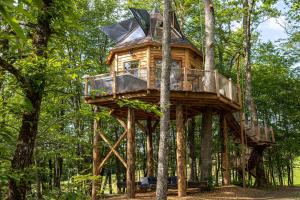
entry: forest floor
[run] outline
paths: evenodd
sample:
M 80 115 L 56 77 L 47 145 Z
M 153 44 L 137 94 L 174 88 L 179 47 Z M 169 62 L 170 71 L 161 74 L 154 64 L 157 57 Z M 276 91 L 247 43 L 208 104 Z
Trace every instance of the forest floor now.
M 188 196 L 183 198 L 179 198 L 175 195 L 177 195 L 177 190 L 171 189 L 168 190 L 168 199 L 171 200 L 183 199 L 192 200 L 205 200 L 203 199 L 212 200 L 254 200 L 261 200 L 265 199 L 276 200 L 295 200 L 300 199 L 300 187 L 282 187 L 258 189 L 252 188 L 248 188 L 244 189 L 240 187 L 236 186 L 227 186 L 225 187 L 220 187 L 216 188 L 212 191 L 208 192 L 199 192 L 199 189 L 188 189 Z M 136 200 L 151 200 L 155 198 L 155 193 L 153 190 L 152 192 L 140 193 L 136 193 Z M 112 196 L 106 198 L 112 200 L 116 200 L 127 199 L 125 195 L 120 195 L 116 196 Z

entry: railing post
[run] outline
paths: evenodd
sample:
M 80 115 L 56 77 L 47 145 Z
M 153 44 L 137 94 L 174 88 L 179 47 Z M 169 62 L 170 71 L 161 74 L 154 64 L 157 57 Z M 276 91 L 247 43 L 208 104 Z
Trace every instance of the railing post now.
M 151 84 L 150 77 L 151 79 L 150 71 L 151 73 L 150 66 L 151 68 L 150 63 L 151 65 L 150 55 L 151 51 L 150 53 L 151 50 L 149 46 L 147 49 L 147 89 L 150 89 L 151 88 Z
M 113 74 L 113 78 L 112 76 L 113 80 L 113 84 L 112 87 L 113 97 L 115 98 L 116 97 L 117 87 L 116 72 L 114 69 Z
M 183 86 L 183 90 L 187 91 L 188 90 L 187 85 L 187 69 L 188 68 L 184 67 L 184 79 Z
M 93 93 L 93 92 L 95 93 L 91 95 L 96 95 L 95 90 L 95 77 L 94 75 L 91 79 L 92 83 L 91 84 L 91 93 Z
M 219 83 L 218 72 L 217 68 L 216 70 L 214 70 L 215 84 L 216 88 L 215 86 L 216 90 L 216 93 L 218 97 L 220 96 Z
M 256 136 L 259 142 L 261 139 L 261 134 L 259 125 L 254 125 L 254 126 L 256 132 Z
M 264 127 L 265 137 L 266 141 L 269 141 L 268 128 L 266 122 L 264 123 Z
M 89 78 L 90 77 L 86 77 L 85 80 L 85 86 L 84 95 L 85 97 L 88 96 L 88 84 L 89 80 L 88 82 Z
M 229 83 L 228 81 L 229 86 L 228 91 L 229 89 L 229 98 L 232 102 L 233 100 L 233 96 L 232 91 L 233 93 L 232 88 L 232 80 L 233 79 L 229 78 Z

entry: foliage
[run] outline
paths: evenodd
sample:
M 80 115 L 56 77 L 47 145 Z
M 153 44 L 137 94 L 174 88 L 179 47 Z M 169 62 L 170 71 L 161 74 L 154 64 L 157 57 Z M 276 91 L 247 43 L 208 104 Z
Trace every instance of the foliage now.
M 37 17 L 41 14 L 40 5 L 41 0 L 0 1 L 0 58 L 10 63 L 38 88 L 44 83 L 43 97 L 37 138 L 31 167 L 25 170 L 32 187 L 27 199 L 37 199 L 39 184 L 44 199 L 90 199 L 90 183 L 95 177 L 91 176 L 92 161 L 93 119 L 100 120 L 102 128 L 110 141 L 116 141 L 123 131 L 116 121 L 110 117 L 108 110 L 101 108 L 101 112 L 94 114 L 92 107 L 83 102 L 83 75 L 93 75 L 108 72 L 109 68 L 106 64 L 105 60 L 112 45 L 111 41 L 101 32 L 100 27 L 119 21 L 129 16 L 128 7 L 146 8 L 150 10 L 156 7 L 162 9 L 161 1 L 151 0 L 131 0 L 127 1 L 107 0 L 96 1 L 90 0 L 75 0 L 65 1 L 53 0 L 51 27 L 51 35 L 46 49 L 47 57 L 36 56 L 32 43 L 33 36 L 37 21 Z M 253 93 L 258 109 L 260 122 L 265 121 L 275 129 L 276 146 L 265 154 L 265 169 L 276 176 L 274 184 L 280 185 L 280 178 L 287 180 L 289 167 L 297 167 L 297 159 L 300 155 L 300 125 L 299 34 L 299 1 L 284 1 L 286 7 L 285 11 L 276 9 L 276 1 L 257 1 L 253 18 L 252 42 L 253 68 Z M 17 78 L 0 67 L 0 199 L 5 199 L 7 195 L 9 176 L 19 180 L 25 172 L 11 172 L 11 163 L 16 147 L 23 114 L 30 112 L 33 108 Z M 242 18 L 242 0 L 222 1 L 214 0 L 216 20 L 216 67 L 223 73 L 235 79 L 237 56 L 242 53 L 243 37 L 241 24 Z M 178 15 L 182 29 L 187 36 L 199 49 L 204 50 L 204 17 L 202 1 L 189 0 L 183 1 L 175 0 L 172 5 Z M 256 28 L 260 23 L 269 17 L 285 17 L 286 25 L 287 39 L 276 42 L 262 42 Z M 158 106 L 140 101 L 121 99 L 117 102 L 120 107 L 130 107 L 162 116 Z M 141 131 L 137 131 L 137 166 L 142 172 L 145 168 L 146 140 Z M 175 171 L 176 133 L 173 125 L 169 138 L 171 154 L 169 161 L 171 172 Z M 113 157 L 103 170 L 102 183 L 110 170 L 113 174 L 120 168 L 120 178 L 125 176 L 124 169 Z M 195 152 L 199 157 L 201 117 L 196 117 Z M 214 143 L 213 152 L 215 158 L 219 152 L 218 128 L 214 128 Z M 126 145 L 122 143 L 117 149 L 124 158 L 126 155 Z M 62 174 L 60 178 L 54 171 L 58 169 L 58 162 L 62 158 Z M 158 135 L 153 133 L 154 154 L 157 153 Z M 109 150 L 102 140 L 100 158 Z M 239 151 L 231 141 L 229 150 L 233 153 Z M 60 187 L 54 186 L 54 177 L 60 179 Z M 213 172 L 212 179 L 216 176 Z
M 147 103 L 139 100 L 134 100 L 122 99 L 118 101 L 118 105 L 121 107 L 129 107 L 131 108 L 140 109 L 147 112 L 151 112 L 156 114 L 157 116 L 161 116 L 161 111 L 159 109 L 158 105 L 154 104 Z

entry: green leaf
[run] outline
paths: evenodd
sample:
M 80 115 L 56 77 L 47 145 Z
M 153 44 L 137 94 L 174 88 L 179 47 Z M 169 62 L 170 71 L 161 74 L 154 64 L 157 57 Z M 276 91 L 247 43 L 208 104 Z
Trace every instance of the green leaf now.
M 19 37 L 23 39 L 25 38 L 24 32 L 23 31 L 19 24 L 18 20 L 14 17 L 9 16 L 9 15 L 6 11 L 4 7 L 1 4 L 0 7 L 0 12 L 5 21 L 7 21 L 7 22 L 12 28 L 16 33 L 18 37 Z

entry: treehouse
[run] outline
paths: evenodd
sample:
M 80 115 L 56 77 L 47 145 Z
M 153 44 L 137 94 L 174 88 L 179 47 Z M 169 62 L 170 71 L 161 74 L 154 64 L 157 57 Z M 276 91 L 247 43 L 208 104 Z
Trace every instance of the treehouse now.
M 116 42 L 115 46 L 110 52 L 107 59 L 107 63 L 110 67 L 110 73 L 87 77 L 86 91 L 85 91 L 87 103 L 101 105 L 113 108 L 118 108 L 117 116 L 126 117 L 126 108 L 122 109 L 116 104 L 118 99 L 137 99 L 147 102 L 158 104 L 160 93 L 160 79 L 162 60 L 161 37 L 162 39 L 162 16 L 159 12 L 155 11 L 149 14 L 147 11 L 135 10 L 131 9 L 135 17 L 130 19 L 102 29 L 106 34 Z M 172 20 L 171 41 L 172 66 L 170 77 L 171 100 L 172 104 L 171 109 L 175 110 L 174 106 L 178 103 L 185 105 L 189 105 L 184 111 L 184 115 L 189 117 L 198 114 L 200 110 L 210 107 L 219 111 L 224 110 L 232 112 L 239 110 L 240 106 L 238 99 L 237 87 L 233 82 L 216 71 L 204 71 L 203 58 L 201 53 L 182 33 L 178 24 L 175 13 Z M 135 119 L 141 119 L 158 118 L 155 115 L 141 111 L 136 111 Z M 174 111 L 170 118 L 175 119 Z M 204 84 L 210 80 L 210 85 Z
M 99 163 L 98 170 L 102 169 L 107 161 L 113 153 L 119 158 L 127 170 L 126 188 L 129 197 L 134 197 L 135 189 L 135 125 L 147 134 L 147 176 L 153 176 L 153 166 L 152 133 L 157 125 L 159 117 L 154 113 L 128 106 L 120 106 L 119 101 L 124 100 L 138 100 L 148 103 L 159 105 L 160 99 L 161 70 L 162 66 L 162 41 L 163 17 L 156 9 L 149 14 L 146 10 L 130 9 L 134 17 L 113 25 L 101 28 L 103 32 L 115 42 L 115 46 L 111 49 L 106 62 L 110 66 L 109 73 L 85 77 L 85 101 L 90 104 L 106 107 L 111 110 L 110 114 L 118 120 L 125 130 L 118 140 L 112 145 L 101 130 L 100 137 L 107 143 L 111 150 L 103 160 Z M 270 143 L 271 130 L 267 128 L 263 130 L 267 136 L 263 139 L 252 131 L 253 127 L 250 127 L 248 133 L 240 127 L 241 118 L 233 114 L 241 111 L 241 100 L 238 86 L 230 78 L 226 78 L 216 70 L 212 71 L 204 70 L 202 53 L 183 35 L 175 14 L 173 12 L 171 28 L 171 47 L 172 65 L 170 75 L 170 80 L 171 120 L 176 120 L 177 132 L 177 147 L 180 160 L 178 160 L 178 192 L 184 196 L 186 189 L 185 160 L 185 148 L 184 123 L 187 119 L 200 114 L 206 109 L 211 109 L 216 114 L 222 115 L 223 135 L 228 131 L 232 132 L 237 142 L 241 142 L 241 135 L 245 134 L 249 146 L 265 145 Z M 125 161 L 116 150 L 118 146 L 127 135 L 127 160 Z M 230 180 L 228 159 L 224 166 L 228 178 Z M 228 156 L 225 150 L 223 156 Z

